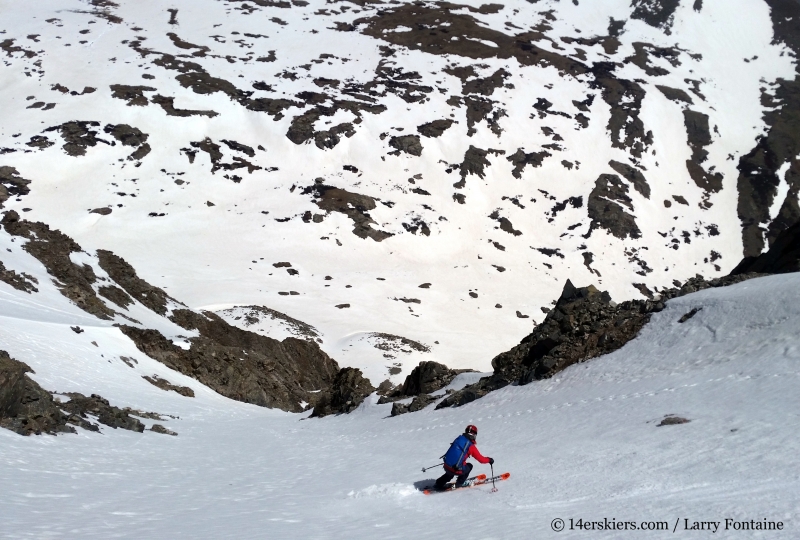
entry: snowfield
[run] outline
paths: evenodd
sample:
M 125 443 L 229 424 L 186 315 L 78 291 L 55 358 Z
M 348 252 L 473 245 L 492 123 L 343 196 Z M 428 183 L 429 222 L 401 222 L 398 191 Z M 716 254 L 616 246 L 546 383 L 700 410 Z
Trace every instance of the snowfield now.
M 800 373 L 800 273 L 754 279 L 729 287 L 706 290 L 669 301 L 634 340 L 615 353 L 570 367 L 553 379 L 502 389 L 461 408 L 419 412 L 388 418 L 391 405 L 376 405 L 374 395 L 353 414 L 315 420 L 227 400 L 141 354 L 113 328 L 89 327 L 76 338 L 64 322 L 3 317 L 0 342 L 37 371 L 33 378 L 49 389 L 89 393 L 100 387 L 111 402 L 179 416 L 165 423 L 178 437 L 103 428 L 102 435 L 81 430 L 78 435 L 24 437 L 0 429 L 0 483 L 3 487 L 2 538 L 456 538 L 751 538 L 792 539 L 800 536 L 800 395 L 797 391 Z M 432 465 L 468 422 L 478 425 L 480 452 L 495 458 L 495 472 L 512 472 L 494 494 L 486 487 L 426 497 L 415 488 L 435 475 L 420 473 L 420 467 Z M 140 369 L 154 371 L 196 391 L 194 400 L 154 388 L 116 359 L 123 354 L 138 359 Z M 570 531 L 569 519 L 600 522 L 667 522 L 669 531 Z M 724 531 L 725 519 L 781 522 L 784 529 L 766 532 Z M 718 533 L 683 530 L 696 521 L 722 521 Z M 668 414 L 688 419 L 689 423 L 656 427 Z M 566 521 L 566 530 L 556 533 L 550 526 L 557 517 Z M 694 308 L 703 308 L 683 324 L 677 319 Z M 476 472 L 490 473 L 487 466 L 476 465 Z M 461 375 L 461 385 L 477 375 Z
M 798 206 L 794 142 L 772 145 L 787 150 L 770 162 L 775 174 L 753 193 L 740 187 L 738 164 L 771 128 L 764 115 L 780 110 L 779 81 L 793 79 L 797 61 L 764 0 L 716 0 L 673 2 L 614 0 L 577 3 L 564 1 L 440 4 L 266 0 L 251 1 L 179 0 L 171 2 L 79 0 L 0 1 L 0 105 L 0 166 L 12 167 L 30 183 L 30 193 L 6 200 L 3 207 L 62 231 L 88 250 L 107 249 L 124 258 L 147 280 L 194 308 L 264 305 L 315 327 L 324 350 L 342 364 L 360 368 L 373 383 L 402 381 L 418 362 L 417 356 L 387 360 L 380 352 L 353 344 L 353 337 L 375 332 L 402 336 L 431 347 L 425 358 L 457 368 L 488 370 L 491 357 L 515 344 L 559 292 L 565 276 L 577 283 L 595 283 L 619 302 L 700 274 L 710 278 L 725 275 L 747 253 L 759 254 L 772 221 L 786 222 Z M 325 196 L 327 188 L 340 189 L 341 205 Z M 741 217 L 739 204 L 764 214 Z M 743 226 L 756 230 L 744 246 Z

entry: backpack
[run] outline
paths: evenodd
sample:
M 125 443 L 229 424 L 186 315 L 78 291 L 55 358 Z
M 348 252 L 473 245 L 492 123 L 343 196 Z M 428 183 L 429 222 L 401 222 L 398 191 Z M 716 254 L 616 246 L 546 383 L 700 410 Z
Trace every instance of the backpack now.
M 455 470 L 460 469 L 473 443 L 465 435 L 461 435 L 456 439 L 455 439 L 446 453 L 443 457 L 443 459 L 445 466 Z

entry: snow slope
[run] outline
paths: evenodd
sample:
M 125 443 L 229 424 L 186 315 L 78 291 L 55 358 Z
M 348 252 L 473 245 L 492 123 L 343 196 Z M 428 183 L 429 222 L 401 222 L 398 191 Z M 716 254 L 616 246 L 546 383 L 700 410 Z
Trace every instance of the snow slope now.
M 710 289 L 669 301 L 635 339 L 613 354 L 571 367 L 553 379 L 497 391 L 460 409 L 427 410 L 387 419 L 391 405 L 374 405 L 374 398 L 350 415 L 317 419 L 231 402 L 143 356 L 111 327 L 88 327 L 79 346 L 64 322 L 3 317 L 0 340 L 12 355 L 31 364 L 38 382 L 53 390 L 101 391 L 112 402 L 180 416 L 166 423 L 179 437 L 121 431 L 58 436 L 24 437 L 0 429 L 0 483 L 3 487 L 1 538 L 434 538 L 468 536 L 472 538 L 646 538 L 699 537 L 792 539 L 799 537 L 800 495 L 800 396 L 797 392 L 800 354 L 800 273 L 750 280 L 730 287 Z M 510 471 L 513 476 L 492 495 L 487 487 L 428 497 L 415 491 L 415 483 L 433 477 L 418 470 L 432 464 L 467 423 L 478 424 L 480 451 L 496 460 L 495 472 Z M 666 521 L 669 532 L 551 531 L 554 518 L 597 521 Z M 685 532 L 684 521 L 718 521 L 726 519 L 783 521 L 784 530 L 767 532 Z M 178 384 L 194 387 L 197 397 L 188 398 L 150 386 L 117 360 L 126 354 Z M 656 427 L 669 414 L 691 419 L 689 424 Z M 684 313 L 703 308 L 685 323 L 676 322 Z
M 664 22 L 649 22 L 629 0 L 575 3 L 555 1 L 416 5 L 422 16 L 442 17 L 440 30 L 466 33 L 432 44 L 411 42 L 410 3 L 176 0 L 172 3 L 93 0 L 0 1 L 0 106 L 0 166 L 13 167 L 30 182 L 30 194 L 6 200 L 4 207 L 63 231 L 89 250 L 108 249 L 128 260 L 144 278 L 194 308 L 232 309 L 237 306 L 266 306 L 316 328 L 324 349 L 342 365 L 361 367 L 375 385 L 399 367 L 392 380 L 399 383 L 422 357 L 458 368 L 489 369 L 490 358 L 515 344 L 559 292 L 565 276 L 609 290 L 616 301 L 639 296 L 635 283 L 652 289 L 701 273 L 709 278 L 723 275 L 742 258 L 741 224 L 737 212 L 737 161 L 768 128 L 762 115 L 778 107 L 770 98 L 778 78 L 792 79 L 797 62 L 784 43 L 775 42 L 769 6 L 761 0 L 682 1 Z M 430 347 L 430 353 L 389 359 L 360 338 L 375 332 L 403 336 Z M 605 204 L 633 220 L 614 234 L 589 213 Z M 332 211 L 315 187 L 316 179 L 355 198 Z M 789 186 L 788 160 L 770 218 L 798 192 Z M 441 134 L 420 135 L 421 125 L 453 121 Z M 644 186 L 622 177 L 621 165 L 647 178 Z M 369 237 L 354 235 L 354 219 L 368 219 Z M 692 178 L 686 160 L 695 160 L 706 180 Z M 402 145 L 406 136 L 416 137 L 422 149 Z M 612 189 L 600 189 L 609 175 L 618 178 Z M 7 268 L 16 269 L 12 256 L 0 253 Z M 280 324 L 263 330 L 284 336 Z

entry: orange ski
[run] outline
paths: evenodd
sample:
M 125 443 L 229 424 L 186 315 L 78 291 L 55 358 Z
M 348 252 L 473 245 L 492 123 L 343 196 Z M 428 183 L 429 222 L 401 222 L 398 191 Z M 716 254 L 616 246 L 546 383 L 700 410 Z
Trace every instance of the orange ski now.
M 496 482 L 506 480 L 510 477 L 510 473 L 507 472 L 491 478 L 487 478 L 485 474 L 482 474 L 475 477 L 474 481 L 465 483 L 462 487 L 456 488 L 454 484 L 449 484 L 447 488 L 442 490 L 437 490 L 430 488 L 426 489 L 423 491 L 425 495 L 429 495 L 439 493 L 441 493 L 480 486 L 488 484 L 494 481 Z

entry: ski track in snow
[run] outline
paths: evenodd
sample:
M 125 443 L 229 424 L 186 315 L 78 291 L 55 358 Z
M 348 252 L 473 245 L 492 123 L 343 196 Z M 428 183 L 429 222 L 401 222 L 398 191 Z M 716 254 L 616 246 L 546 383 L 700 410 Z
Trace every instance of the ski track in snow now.
M 612 354 L 573 366 L 549 380 L 505 388 L 458 409 L 425 410 L 388 419 L 390 405 L 377 405 L 374 395 L 352 414 L 316 420 L 227 400 L 138 353 L 114 328 L 94 327 L 75 338 L 65 324 L 4 321 L 0 328 L 0 341 L 37 371 L 33 378 L 50 389 L 90 392 L 100 387 L 111 402 L 180 416 L 166 423 L 179 437 L 104 428 L 102 433 L 25 437 L 0 429 L 0 480 L 5 498 L 0 538 L 337 538 L 437 538 L 469 535 L 474 538 L 621 538 L 716 537 L 709 532 L 671 531 L 674 520 L 783 520 L 785 530 L 762 533 L 720 532 L 721 538 L 797 538 L 800 513 L 800 419 L 800 367 L 800 273 L 750 280 L 730 287 L 707 290 L 669 301 L 634 340 Z M 496 459 L 495 472 L 512 472 L 493 495 L 487 486 L 429 498 L 416 491 L 414 483 L 436 477 L 436 471 L 422 474 L 419 467 L 431 465 L 468 422 L 478 425 L 480 452 Z M 554 518 L 568 519 L 669 522 L 670 532 L 550 530 Z M 198 395 L 193 400 L 152 387 L 115 358 L 123 354 L 139 359 L 137 369 L 156 371 L 174 383 L 192 386 Z M 655 427 L 668 413 L 691 419 L 687 424 Z M 703 309 L 682 325 L 676 320 L 695 306 Z M 96 339 L 98 347 L 77 345 Z M 478 463 L 476 473 L 490 471 Z

